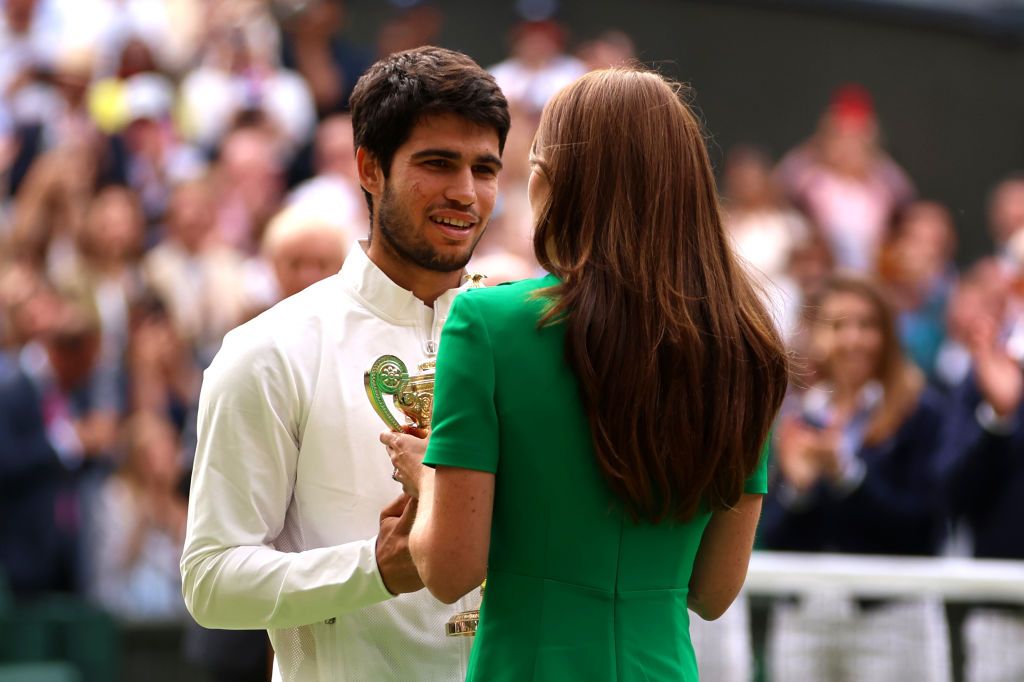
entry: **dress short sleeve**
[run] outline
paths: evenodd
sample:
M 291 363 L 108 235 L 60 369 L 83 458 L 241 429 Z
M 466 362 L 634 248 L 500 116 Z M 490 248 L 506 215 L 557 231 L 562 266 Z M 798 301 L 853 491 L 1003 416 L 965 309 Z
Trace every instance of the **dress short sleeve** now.
M 758 464 L 755 470 L 745 482 L 744 487 L 744 493 L 753 494 L 766 494 L 768 490 L 768 464 L 771 438 L 770 434 L 764 443 L 761 453 Z
M 431 435 L 424 463 L 430 466 L 443 465 L 496 473 L 498 461 L 498 425 L 494 398 L 495 372 L 492 345 L 484 319 L 474 299 L 477 291 L 461 293 L 455 300 L 442 332 L 436 368 L 434 406 Z

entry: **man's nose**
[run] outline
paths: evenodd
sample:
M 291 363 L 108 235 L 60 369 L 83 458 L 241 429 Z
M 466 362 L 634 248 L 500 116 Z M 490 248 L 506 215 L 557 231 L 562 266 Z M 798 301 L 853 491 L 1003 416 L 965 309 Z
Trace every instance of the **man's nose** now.
M 451 181 L 445 193 L 445 198 L 464 206 L 470 206 L 476 202 L 476 195 L 475 180 L 471 168 L 467 166 L 452 175 Z

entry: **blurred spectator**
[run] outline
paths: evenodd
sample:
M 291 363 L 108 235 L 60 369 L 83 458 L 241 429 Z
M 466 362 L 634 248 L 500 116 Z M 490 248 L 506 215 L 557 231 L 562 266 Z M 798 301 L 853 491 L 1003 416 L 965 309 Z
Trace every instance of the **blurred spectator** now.
M 1012 175 L 998 184 L 990 195 L 988 205 L 988 213 L 990 234 L 998 254 L 1009 257 L 1005 252 L 1008 244 L 1013 236 L 1024 229 L 1024 175 Z
M 272 267 L 277 288 L 277 299 L 287 298 L 303 290 L 307 287 L 338 272 L 353 241 L 353 234 L 329 213 L 317 213 L 298 204 L 284 210 L 271 221 L 264 237 L 262 249 L 265 257 Z
M 50 273 L 60 272 L 71 266 L 75 256 L 77 235 L 83 230 L 83 225 L 99 175 L 99 165 L 95 145 L 88 139 L 66 147 L 48 152 L 36 159 L 15 198 L 16 207 L 10 238 L 11 252 Z
M 213 239 L 244 254 L 255 253 L 267 222 L 280 207 L 284 189 L 283 165 L 273 138 L 263 127 L 246 126 L 232 131 L 224 139 L 213 176 L 214 190 L 218 202 Z
M 0 274 L 0 302 L 2 341 L 3 354 L 17 354 L 26 344 L 42 339 L 52 332 L 59 316 L 60 300 L 57 293 L 40 272 L 23 262 L 13 262 L 6 266 Z
M 378 33 L 377 42 L 377 56 L 380 57 L 426 45 L 438 44 L 444 17 L 440 8 L 433 3 L 417 1 L 413 3 L 407 2 L 401 3 L 403 6 L 396 16 L 385 22 Z
M 78 536 L 80 525 L 77 491 L 77 475 L 86 461 L 109 454 L 116 435 L 116 414 L 98 407 L 93 400 L 91 382 L 100 344 L 98 322 L 85 311 L 63 300 L 49 332 L 42 340 L 29 343 L 16 355 L 0 356 L 0 566 L 12 590 L 18 593 L 77 589 L 79 581 Z
M 256 8 L 236 22 L 217 27 L 210 36 L 199 67 L 187 74 L 181 84 L 181 97 L 186 131 L 190 132 L 193 140 L 207 150 L 213 150 L 228 131 L 242 120 L 257 120 L 264 123 L 267 130 L 273 135 L 279 151 L 289 157 L 308 140 L 316 119 L 314 102 L 308 86 L 301 76 L 294 72 L 280 67 L 278 63 L 278 39 L 276 27 L 263 9 Z
M 769 159 L 761 152 L 751 147 L 739 147 L 732 150 L 727 157 L 724 175 L 724 188 L 727 199 L 725 207 L 728 230 L 738 253 L 752 268 L 769 300 L 776 322 L 786 338 L 791 337 L 798 323 L 801 297 L 797 284 L 787 273 L 794 250 L 808 240 L 810 228 L 804 218 L 786 205 L 779 190 L 774 184 Z
M 980 318 L 1003 319 L 1007 305 L 1008 277 L 996 258 L 986 258 L 975 263 L 956 284 L 950 297 L 946 315 L 947 334 L 936 356 L 935 373 L 937 385 L 949 389 L 958 386 L 967 378 L 972 362 L 968 346 L 976 321 Z
M 300 205 L 325 215 L 333 214 L 333 220 L 347 228 L 354 238 L 363 238 L 368 234 L 369 228 L 366 206 L 356 172 L 355 159 L 355 150 L 351 120 L 347 115 L 335 115 L 324 120 L 317 129 L 315 141 L 316 176 L 298 185 L 290 192 L 285 201 L 289 205 Z
M 792 202 L 804 211 L 821 230 L 831 247 L 838 266 L 864 272 L 874 272 L 879 249 L 895 211 L 910 201 L 915 190 L 905 172 L 880 148 L 878 126 L 872 101 L 868 92 L 860 86 L 846 85 L 836 92 L 813 138 L 786 155 L 780 163 L 778 173 L 783 188 Z
M 284 21 L 284 38 L 282 42 L 282 63 L 284 67 L 298 72 L 309 86 L 319 118 L 347 111 L 349 97 L 357 80 L 371 63 L 370 57 L 352 45 L 340 35 L 344 25 L 346 8 L 344 0 L 313 0 L 299 5 Z
M 939 445 L 944 406 L 937 394 L 926 388 L 921 372 L 901 353 L 894 315 L 879 289 L 867 279 L 839 274 L 829 280 L 815 314 L 811 340 L 819 370 L 818 383 L 796 398 L 781 417 L 777 441 L 778 483 L 770 488 L 759 532 L 766 548 L 795 551 L 922 555 L 934 555 L 939 543 L 939 515 L 931 480 L 934 454 Z M 816 594 L 778 605 L 773 613 L 770 640 L 772 680 L 872 679 L 877 681 L 946 680 L 950 675 L 945 619 L 940 602 L 927 600 L 868 600 Z M 907 657 L 908 648 L 930 652 L 926 658 Z
M 597 37 L 580 45 L 576 52 L 577 56 L 583 63 L 587 70 L 602 69 L 627 64 L 635 59 L 635 47 L 631 38 L 624 32 L 617 30 L 610 30 L 604 32 Z
M 97 312 L 102 336 L 100 367 L 105 376 L 119 377 L 128 340 L 129 307 L 142 290 L 142 281 L 138 266 L 143 234 L 143 218 L 136 194 L 121 186 L 109 186 L 100 191 L 90 204 L 83 227 L 78 236 L 76 258 L 70 267 L 54 273 L 54 280 L 59 289 Z
M 883 247 L 879 270 L 898 313 L 899 330 L 904 348 L 910 357 L 930 378 L 934 377 L 937 356 L 946 336 L 946 310 L 956 279 L 955 259 L 956 239 L 952 216 L 946 207 L 936 202 L 920 201 L 912 204 L 899 213 L 894 223 L 887 244 Z
M 966 340 L 972 363 L 972 372 L 954 394 L 954 412 L 949 416 L 937 468 L 952 518 L 967 524 L 973 543 L 974 557 L 1024 560 L 1024 526 L 1018 521 L 1024 513 L 1024 427 L 1024 373 L 1024 316 L 1014 304 L 1000 311 L 982 308 L 973 312 Z M 966 681 L 975 682 L 1024 679 L 1024 653 L 1018 645 L 1024 635 L 1024 609 L 1006 604 L 979 604 L 969 612 L 964 628 L 967 656 Z
M 203 366 L 213 357 L 224 334 L 242 320 L 247 306 L 243 277 L 243 259 L 236 251 L 219 243 L 214 235 L 216 212 L 214 192 L 208 179 L 198 179 L 183 183 L 174 190 L 167 215 L 167 237 L 144 256 L 142 267 L 145 281 L 166 305 L 176 330 L 187 344 L 195 349 Z
M 186 612 L 181 597 L 181 580 L 178 566 L 184 538 L 187 504 L 179 491 L 182 472 L 177 439 L 173 427 L 163 419 L 148 412 L 139 412 L 132 416 L 125 428 L 125 458 L 115 474 L 106 480 L 95 499 L 85 551 L 89 567 L 89 595 L 103 608 L 125 621 L 183 620 Z
M 113 142 L 121 157 L 123 180 L 139 197 L 147 225 L 155 227 L 166 211 L 172 185 L 197 176 L 205 170 L 206 162 L 198 151 L 181 140 L 172 121 L 174 102 L 174 87 L 168 79 L 156 73 L 140 73 L 131 76 L 119 84 L 120 117 L 114 122 L 118 130 Z M 151 248 L 158 240 L 160 236 L 158 229 L 148 229 L 144 245 Z
M 527 187 L 531 169 L 530 158 L 531 150 L 540 115 L 522 105 L 510 103 L 509 110 L 512 122 L 502 157 L 503 169 L 498 179 L 498 198 L 491 220 L 474 253 L 471 269 L 486 275 L 488 285 L 531 277 L 541 270 L 533 253 L 533 215 L 528 196 Z
M 192 422 L 196 413 L 202 373 L 192 349 L 181 338 L 161 300 L 148 292 L 133 307 L 131 314 L 131 335 L 127 352 L 126 365 L 128 377 L 130 410 L 134 412 L 142 411 L 155 415 L 173 425 L 177 433 L 182 433 Z
M 48 98 L 48 89 L 42 77 L 51 70 L 57 46 L 50 28 L 44 20 L 39 0 L 5 0 L 0 9 L 0 108 L 5 108 L 16 121 L 28 114 L 33 102 Z
M 520 105 L 530 112 L 539 113 L 550 98 L 562 88 L 584 74 L 587 69 L 583 62 L 565 53 L 567 39 L 565 29 L 555 21 L 526 21 L 513 28 L 511 36 L 511 57 L 489 68 L 510 104 Z

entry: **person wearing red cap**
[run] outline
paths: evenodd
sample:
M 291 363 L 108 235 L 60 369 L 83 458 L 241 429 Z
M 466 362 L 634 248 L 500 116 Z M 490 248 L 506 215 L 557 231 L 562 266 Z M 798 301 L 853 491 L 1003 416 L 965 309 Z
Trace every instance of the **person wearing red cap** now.
M 831 247 L 836 265 L 861 272 L 873 272 L 886 228 L 895 212 L 914 198 L 915 190 L 907 174 L 881 149 L 877 117 L 870 93 L 861 85 L 849 84 L 841 87 L 835 92 L 814 136 L 785 156 L 777 169 L 780 183 L 791 201 L 806 212 L 819 227 Z

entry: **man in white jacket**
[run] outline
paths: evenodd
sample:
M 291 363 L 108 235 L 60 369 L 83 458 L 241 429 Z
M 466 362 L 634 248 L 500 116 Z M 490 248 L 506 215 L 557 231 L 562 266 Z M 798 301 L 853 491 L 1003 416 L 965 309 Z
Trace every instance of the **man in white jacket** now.
M 465 55 L 429 46 L 392 55 L 374 64 L 358 82 L 351 101 L 359 177 L 372 215 L 370 239 L 353 246 L 340 272 L 312 286 L 230 333 L 204 378 L 186 541 L 181 565 L 185 603 L 201 626 L 232 629 L 268 629 L 275 652 L 275 680 L 464 680 L 469 642 L 444 637 L 444 622 L 456 612 L 477 606 L 472 599 L 447 607 L 422 588 L 406 546 L 416 507 L 391 477 L 392 467 L 378 439 L 382 426 L 364 393 L 363 373 L 382 353 L 396 354 L 412 366 L 436 353 L 439 334 L 472 252 L 492 212 L 509 118 L 506 101 L 491 77 Z

